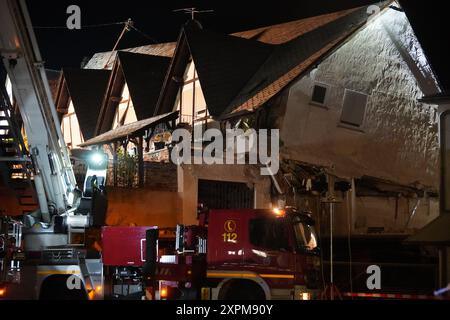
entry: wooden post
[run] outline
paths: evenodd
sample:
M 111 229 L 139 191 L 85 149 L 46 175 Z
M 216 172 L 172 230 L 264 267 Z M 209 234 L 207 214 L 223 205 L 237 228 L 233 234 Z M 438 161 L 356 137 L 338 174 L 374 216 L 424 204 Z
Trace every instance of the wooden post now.
M 143 136 L 139 136 L 138 139 L 138 171 L 139 187 L 142 188 L 144 187 L 144 173 L 145 175 L 144 168 L 144 163 L 143 152 L 144 154 L 143 145 L 143 140 L 144 140 Z

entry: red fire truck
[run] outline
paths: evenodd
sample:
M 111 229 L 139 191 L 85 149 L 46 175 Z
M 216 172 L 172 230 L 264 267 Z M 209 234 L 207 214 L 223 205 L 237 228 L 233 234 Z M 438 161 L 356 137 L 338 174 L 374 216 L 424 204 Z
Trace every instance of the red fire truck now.
M 253 209 L 231 210 L 212 210 L 199 215 L 199 224 L 194 226 L 178 225 L 172 237 L 167 230 L 160 230 L 156 227 L 104 227 L 102 231 L 103 253 L 104 264 L 108 269 L 105 273 L 111 281 L 110 293 L 118 297 L 142 297 L 144 292 L 146 299 L 257 299 L 294 299 L 307 300 L 315 298 L 320 290 L 319 271 L 320 263 L 318 241 L 314 228 L 314 220 L 307 214 L 290 208 L 283 210 L 259 210 Z

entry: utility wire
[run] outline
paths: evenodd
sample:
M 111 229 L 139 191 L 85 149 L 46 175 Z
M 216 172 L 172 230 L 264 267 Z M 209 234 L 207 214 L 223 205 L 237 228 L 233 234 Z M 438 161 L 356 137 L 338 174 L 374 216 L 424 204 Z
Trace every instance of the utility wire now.
M 130 30 L 133 25 L 133 21 L 130 19 L 128 19 L 124 26 L 113 48 L 107 61 L 104 66 L 104 69 L 106 69 L 111 59 L 121 40 L 125 34 L 126 32 L 130 31 Z
M 135 31 L 148 40 L 152 41 L 153 43 L 157 43 L 158 41 L 133 25 L 134 24 L 129 24 L 129 21 L 122 21 L 124 22 L 119 22 L 107 23 L 99 24 L 85 25 L 81 27 L 81 29 L 94 28 L 113 26 L 120 25 L 128 25 L 129 28 Z M 67 29 L 67 26 L 33 26 L 34 29 Z
M 153 43 L 157 43 L 158 41 L 153 38 L 142 31 L 134 26 L 135 25 L 131 25 L 130 28 L 138 33 L 147 39 L 153 42 Z
M 127 21 L 122 21 L 124 22 L 119 22 L 107 23 L 99 24 L 85 25 L 81 26 L 81 29 L 90 28 L 94 28 L 110 26 L 119 25 L 123 25 L 127 23 Z M 33 26 L 34 29 L 68 29 L 67 26 Z

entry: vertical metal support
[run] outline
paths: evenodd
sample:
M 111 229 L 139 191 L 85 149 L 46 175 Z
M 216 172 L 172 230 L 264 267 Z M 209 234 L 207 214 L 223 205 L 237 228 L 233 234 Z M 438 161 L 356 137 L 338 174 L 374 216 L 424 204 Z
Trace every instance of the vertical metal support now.
M 328 190 L 326 198 L 321 200 L 324 205 L 328 204 L 329 211 L 330 217 L 330 264 L 330 283 L 326 286 L 322 295 L 323 297 L 328 298 L 327 293 L 329 290 L 330 296 L 330 300 L 334 300 L 336 296 L 340 299 L 343 299 L 338 289 L 334 284 L 334 264 L 333 239 L 334 219 L 335 207 L 336 203 L 343 202 L 337 198 L 334 191 L 335 181 L 335 177 L 330 174 L 327 175 Z
M 334 203 L 330 202 L 330 252 L 330 286 L 331 290 L 330 294 L 331 296 L 331 300 L 334 300 L 334 279 L 333 260 L 333 226 L 334 220 L 333 222 L 334 210 Z
M 195 88 L 193 92 L 193 97 L 194 97 L 192 101 L 192 130 L 194 133 L 195 121 L 196 117 L 195 112 L 195 106 L 194 102 L 195 98 Z M 194 134 L 193 133 L 192 138 L 193 136 L 193 143 L 195 139 Z M 195 80 L 195 70 L 194 72 L 194 78 Z M 195 85 L 195 81 L 194 80 L 194 85 Z

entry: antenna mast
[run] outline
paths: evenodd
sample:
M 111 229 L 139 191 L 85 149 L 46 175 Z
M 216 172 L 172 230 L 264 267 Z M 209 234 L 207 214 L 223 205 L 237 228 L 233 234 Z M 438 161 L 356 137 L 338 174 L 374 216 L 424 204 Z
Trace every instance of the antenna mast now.
M 213 10 L 198 10 L 194 7 L 190 7 L 192 8 L 182 8 L 174 10 L 172 11 L 175 12 L 182 12 L 191 16 L 191 20 L 195 20 L 195 14 L 200 13 L 211 13 L 215 11 Z

